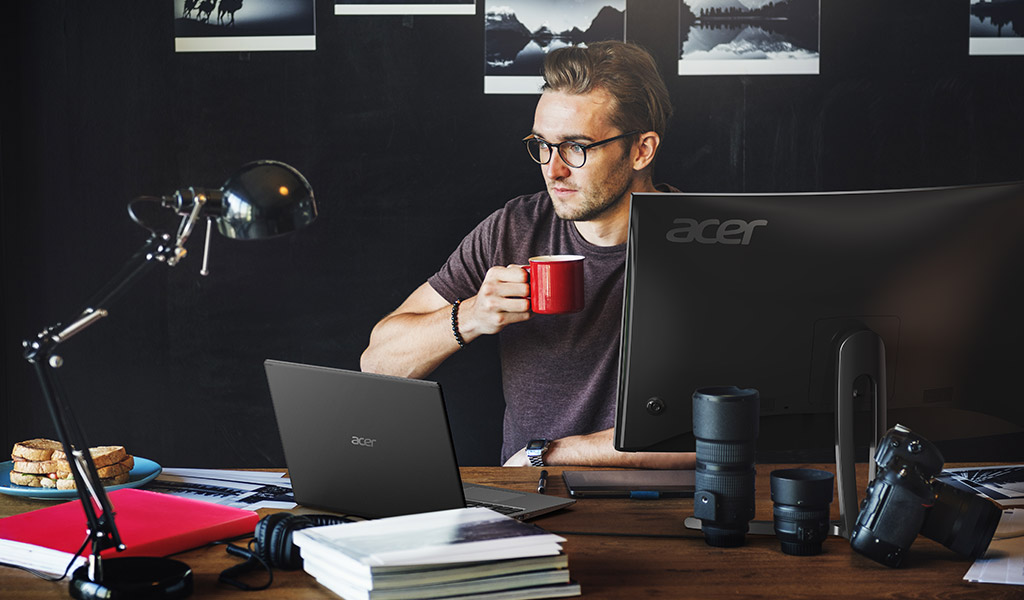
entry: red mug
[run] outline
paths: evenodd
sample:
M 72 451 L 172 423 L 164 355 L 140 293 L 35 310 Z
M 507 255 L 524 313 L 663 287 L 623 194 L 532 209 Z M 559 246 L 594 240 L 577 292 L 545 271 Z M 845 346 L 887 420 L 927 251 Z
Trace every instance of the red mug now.
M 577 255 L 544 255 L 530 258 L 526 269 L 529 274 L 530 286 L 531 309 L 534 313 L 547 314 L 576 313 L 584 309 L 584 257 Z

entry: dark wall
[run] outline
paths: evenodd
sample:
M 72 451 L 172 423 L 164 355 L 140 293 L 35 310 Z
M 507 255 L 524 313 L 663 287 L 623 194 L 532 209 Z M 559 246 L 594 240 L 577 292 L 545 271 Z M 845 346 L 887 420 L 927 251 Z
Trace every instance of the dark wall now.
M 355 369 L 372 325 L 429 276 L 476 223 L 511 197 L 540 190 L 543 181 L 517 141 L 530 130 L 536 97 L 483 95 L 483 0 L 474 16 L 334 17 L 332 3 L 318 2 L 316 52 L 176 53 L 170 2 L 19 2 L 6 9 L 0 142 L 2 181 L 3 396 L 0 400 L 0 446 L 54 433 L 30 368 L 22 358 L 20 343 L 48 324 L 68 320 L 144 241 L 144 231 L 130 221 L 124 207 L 136 195 L 167 194 L 186 185 L 217 187 L 244 162 L 266 157 L 290 163 L 306 175 L 316 192 L 321 219 L 298 235 L 256 243 L 213 237 L 210 277 L 200 277 L 201 239 L 190 244 L 191 255 L 177 267 L 158 269 L 125 295 L 106 319 L 61 348 L 67 365 L 60 371 L 79 418 L 92 443 L 120 443 L 167 466 L 279 466 L 284 463 L 261 363 L 267 357 Z M 677 109 L 655 177 L 689 191 L 781 191 L 908 187 L 1024 179 L 1024 58 L 967 56 L 968 0 L 821 0 L 821 76 L 676 77 L 676 1 L 646 0 L 628 5 L 628 37 L 655 53 Z M 494 340 L 475 342 L 431 376 L 444 386 L 461 463 L 493 464 L 498 460 L 502 403 Z

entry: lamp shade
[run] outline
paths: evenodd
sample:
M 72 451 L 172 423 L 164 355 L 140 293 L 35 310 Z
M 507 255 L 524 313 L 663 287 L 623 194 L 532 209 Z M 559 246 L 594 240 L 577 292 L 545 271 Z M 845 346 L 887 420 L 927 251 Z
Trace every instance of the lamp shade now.
M 305 178 L 291 166 L 277 161 L 263 160 L 248 163 L 228 179 L 222 188 L 221 211 L 216 220 L 218 230 L 226 237 L 234 239 L 260 239 L 286 234 L 310 224 L 318 214 L 311 187 Z

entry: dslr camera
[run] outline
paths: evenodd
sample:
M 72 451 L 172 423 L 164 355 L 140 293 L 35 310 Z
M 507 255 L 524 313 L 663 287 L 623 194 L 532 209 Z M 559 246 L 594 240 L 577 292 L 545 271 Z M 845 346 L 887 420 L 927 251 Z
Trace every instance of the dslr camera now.
M 942 453 L 931 443 L 900 424 L 886 432 L 878 446 L 875 459 L 878 469 L 874 479 L 869 485 L 850 539 L 851 546 L 859 553 L 890 567 L 899 567 L 910 546 L 919 533 L 966 557 L 977 558 L 985 553 L 1000 519 L 1001 511 L 995 504 L 986 499 L 936 479 L 944 464 Z

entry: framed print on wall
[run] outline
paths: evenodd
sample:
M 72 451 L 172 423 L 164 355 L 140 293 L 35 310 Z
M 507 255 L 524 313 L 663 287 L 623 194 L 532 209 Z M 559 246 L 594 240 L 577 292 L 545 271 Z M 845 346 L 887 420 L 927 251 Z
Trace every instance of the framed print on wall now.
M 335 15 L 386 15 L 390 14 L 401 15 L 474 15 L 476 10 L 475 0 L 335 0 Z
M 485 57 L 484 88 L 485 94 L 540 94 L 542 82 L 540 71 L 546 53 L 561 47 L 605 40 L 625 40 L 626 0 L 485 0 Z
M 242 51 L 273 51 L 316 50 L 315 25 L 315 0 L 174 0 L 175 52 Z
M 969 55 L 1024 55 L 1024 0 L 971 0 L 969 20 L 970 28 Z
M 819 74 L 819 0 L 679 0 L 679 75 Z

